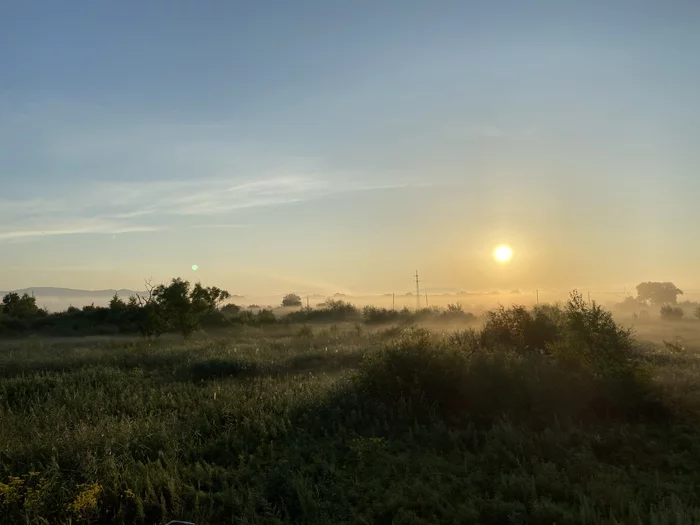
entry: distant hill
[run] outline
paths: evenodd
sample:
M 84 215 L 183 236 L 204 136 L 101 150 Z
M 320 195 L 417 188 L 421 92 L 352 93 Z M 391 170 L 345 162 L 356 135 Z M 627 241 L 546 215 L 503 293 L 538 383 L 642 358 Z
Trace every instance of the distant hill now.
M 107 296 L 111 298 L 115 293 L 124 298 L 128 297 L 135 294 L 142 294 L 146 292 L 126 289 L 87 290 L 53 287 L 32 287 L 28 288 L 6 291 L 0 291 L 0 294 L 4 295 L 10 292 L 22 294 L 27 293 L 37 296 L 66 297 L 72 297 L 99 298 Z M 245 296 L 237 295 L 232 295 L 233 298 L 243 299 Z
M 33 294 L 38 297 L 41 296 L 47 296 L 59 298 L 62 297 L 101 298 L 106 296 L 111 297 L 116 293 L 121 297 L 127 297 L 136 293 L 144 293 L 126 289 L 86 290 L 52 287 L 32 287 L 10 291 L 21 294 L 26 293 Z M 8 291 L 0 292 L 0 293 L 5 295 Z

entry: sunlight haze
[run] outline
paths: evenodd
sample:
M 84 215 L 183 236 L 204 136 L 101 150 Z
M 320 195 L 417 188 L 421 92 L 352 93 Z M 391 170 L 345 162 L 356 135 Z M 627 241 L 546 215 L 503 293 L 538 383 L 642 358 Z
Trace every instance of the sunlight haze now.
M 562 289 L 585 286 L 616 290 L 648 280 L 672 281 L 684 289 L 699 288 L 696 200 L 700 194 L 700 123 L 698 51 L 700 47 L 700 3 L 686 2 L 272 2 L 6 2 L 0 15 L 0 244 L 0 291 L 47 285 L 80 289 L 142 289 L 145 277 L 161 283 L 175 276 L 221 286 L 235 294 L 329 293 L 374 294 L 411 292 L 416 268 L 426 288 L 472 291 Z

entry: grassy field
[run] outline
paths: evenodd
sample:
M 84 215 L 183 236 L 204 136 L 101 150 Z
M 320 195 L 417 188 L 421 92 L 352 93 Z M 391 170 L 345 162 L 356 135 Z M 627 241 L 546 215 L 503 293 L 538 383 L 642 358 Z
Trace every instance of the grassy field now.
M 557 323 L 544 352 L 534 349 L 516 323 L 472 331 L 430 332 L 413 326 L 370 331 L 357 326 L 249 328 L 187 342 L 168 340 L 151 343 L 127 340 L 5 342 L 0 350 L 0 523 L 163 523 L 170 519 L 184 519 L 198 523 L 509 524 L 700 524 L 700 329 L 684 323 L 683 341 L 670 344 L 674 328 L 646 329 L 627 350 L 623 336 L 600 323 L 594 312 L 585 311 L 585 328 L 573 311 Z

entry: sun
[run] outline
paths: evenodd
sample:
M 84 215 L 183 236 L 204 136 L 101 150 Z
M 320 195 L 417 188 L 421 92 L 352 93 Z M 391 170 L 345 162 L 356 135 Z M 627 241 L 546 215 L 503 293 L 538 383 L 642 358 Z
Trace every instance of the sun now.
M 505 245 L 499 245 L 493 252 L 493 256 L 496 261 L 503 263 L 510 261 L 513 255 L 513 251 L 509 246 Z

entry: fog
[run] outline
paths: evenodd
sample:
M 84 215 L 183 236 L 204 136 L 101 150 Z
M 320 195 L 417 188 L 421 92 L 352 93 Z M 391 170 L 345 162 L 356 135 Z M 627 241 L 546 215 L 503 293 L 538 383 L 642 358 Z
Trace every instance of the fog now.
M 502 292 L 421 293 L 419 304 L 421 308 L 430 307 L 446 308 L 449 304 L 460 304 L 465 311 L 478 314 L 501 305 L 507 307 L 514 304 L 532 306 L 537 304 L 565 302 L 571 290 L 545 290 L 526 292 L 514 290 Z M 123 300 L 135 293 L 144 293 L 130 290 L 109 290 L 95 291 L 48 289 L 25 289 L 19 292 L 33 293 L 37 300 L 37 305 L 45 308 L 50 312 L 64 311 L 71 306 L 81 308 L 88 305 L 107 306 L 116 291 Z M 316 293 L 306 294 L 289 290 L 301 297 L 303 306 L 314 308 L 322 308 L 328 299 L 342 300 L 361 308 L 368 305 L 386 308 L 404 308 L 415 309 L 417 304 L 415 291 L 391 294 L 355 295 L 338 293 L 326 295 Z M 619 306 L 626 296 L 622 291 L 588 290 L 579 289 L 585 298 L 609 308 L 619 318 L 633 320 L 633 314 L 646 309 L 651 318 L 658 317 L 658 307 L 654 306 L 632 310 Z M 228 302 L 245 307 L 269 308 L 283 310 L 280 306 L 285 293 L 278 294 L 234 295 Z M 692 318 L 692 303 L 700 300 L 700 292 L 687 292 L 679 298 L 681 306 L 688 301 L 685 314 L 687 318 Z

